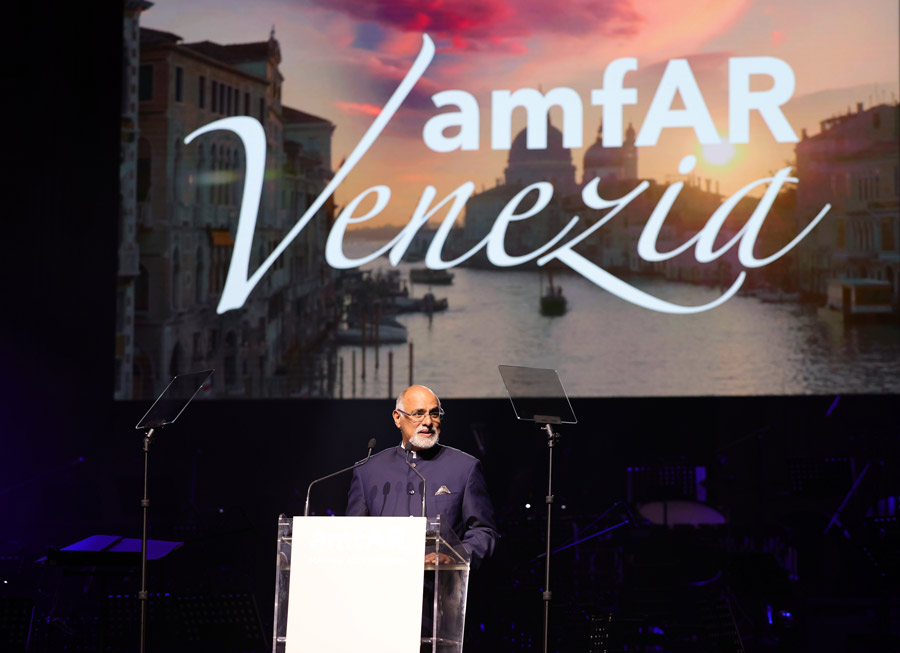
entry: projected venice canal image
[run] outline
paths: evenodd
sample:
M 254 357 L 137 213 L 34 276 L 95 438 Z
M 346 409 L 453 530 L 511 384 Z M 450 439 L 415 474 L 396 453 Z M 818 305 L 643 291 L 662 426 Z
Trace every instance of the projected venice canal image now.
M 251 293 L 245 306 L 218 316 L 215 311 L 237 236 L 245 154 L 239 141 L 223 132 L 182 146 L 185 135 L 224 116 L 255 116 L 267 130 L 269 154 L 280 163 L 267 172 L 249 271 L 257 268 L 344 161 L 412 65 L 424 32 L 385 15 L 372 21 L 325 5 L 285 14 L 273 30 L 268 17 L 215 14 L 201 1 L 188 7 L 162 2 L 140 15 L 140 48 L 131 70 L 139 88 L 127 116 L 138 125 L 140 138 L 123 147 L 123 197 L 126 199 L 120 252 L 139 252 L 139 260 L 121 259 L 115 396 L 148 399 L 174 374 L 195 365 L 218 368 L 210 397 L 385 397 L 412 379 L 440 387 L 444 396 L 504 396 L 496 366 L 499 363 L 557 368 L 573 396 L 710 395 L 893 392 L 899 387 L 897 324 L 854 324 L 823 308 L 832 282 L 844 279 L 890 295 L 874 302 L 897 312 L 896 32 L 882 33 L 877 26 L 896 23 L 896 5 L 880 4 L 873 17 L 841 15 L 841 25 L 865 21 L 867 29 L 847 30 L 819 59 L 805 56 L 825 28 L 795 21 L 795 9 L 772 12 L 754 2 L 719 7 L 708 19 L 671 25 L 674 16 L 637 2 L 634 13 L 603 16 L 565 36 L 539 20 L 486 42 L 477 25 L 457 39 L 436 14 L 426 30 L 435 39 L 436 57 L 386 130 L 325 206 Z M 335 217 L 363 189 L 386 183 L 394 191 L 383 219 L 396 233 L 408 219 L 425 186 L 436 186 L 439 199 L 467 180 L 478 186 L 454 228 L 478 239 L 515 191 L 534 182 L 553 182 L 554 202 L 505 244 L 510 252 L 531 252 L 559 231 L 573 215 L 587 216 L 579 191 L 594 178 L 622 182 L 612 197 L 619 197 L 649 179 L 652 197 L 623 222 L 614 219 L 585 243 L 589 260 L 649 295 L 684 307 L 714 302 L 742 270 L 731 254 L 702 269 L 695 260 L 645 266 L 635 255 L 637 235 L 664 190 L 685 185 L 657 240 L 660 252 L 685 244 L 719 205 L 744 185 L 789 167 L 800 183 L 785 185 L 759 234 L 760 251 L 773 252 L 795 238 L 826 205 L 830 211 L 787 257 L 751 274 L 736 297 L 699 315 L 668 315 L 624 302 L 564 266 L 553 266 L 553 286 L 546 271 L 452 267 L 450 284 L 411 283 L 410 272 L 423 266 L 408 255 L 392 271 L 386 258 L 365 264 L 365 274 L 387 279 L 396 304 L 420 301 L 429 290 L 437 303 L 392 316 L 395 324 L 374 330 L 370 313 L 366 342 L 354 334 L 369 281 L 323 261 L 322 247 Z M 509 131 L 507 150 L 491 147 L 495 89 L 573 89 L 583 110 L 581 146 L 561 147 L 560 131 L 569 133 L 568 118 L 557 106 L 547 112 L 547 141 L 524 147 L 526 122 L 520 109 L 500 131 Z M 735 126 L 724 94 L 733 62 L 763 57 L 794 79 L 789 100 L 770 107 L 784 113 L 782 129 L 752 112 L 749 143 L 733 142 Z M 481 139 L 477 151 L 441 153 L 423 147 L 423 126 L 440 115 L 437 99 L 443 90 L 466 89 L 481 107 Z M 607 110 L 593 105 L 592 92 L 612 88 L 604 73 L 637 58 L 620 87 L 635 90 L 638 103 L 624 107 L 619 125 L 600 120 Z M 810 165 L 820 148 L 858 134 L 859 152 L 843 152 L 826 172 L 849 180 L 846 188 L 823 182 Z M 664 128 L 657 139 L 643 138 L 652 115 L 675 117 L 683 100 L 695 128 Z M 701 95 L 690 96 L 688 76 L 679 81 L 671 109 L 650 110 L 679 67 L 696 81 Z M 354 233 L 345 247 L 371 253 L 390 239 L 380 237 L 364 247 Z M 859 179 L 847 156 L 885 173 Z M 884 48 L 859 48 L 852 34 L 865 34 Z M 541 112 L 528 111 L 528 141 Z M 265 61 L 272 76 L 248 78 Z M 722 237 L 731 238 L 741 223 L 725 223 Z M 387 319 L 392 307 L 380 305 L 378 321 Z

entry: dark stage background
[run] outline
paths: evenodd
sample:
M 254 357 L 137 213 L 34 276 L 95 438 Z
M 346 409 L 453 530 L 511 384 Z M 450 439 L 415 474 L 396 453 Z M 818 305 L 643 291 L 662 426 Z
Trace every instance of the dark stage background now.
M 579 425 L 565 428 L 556 459 L 554 546 L 589 536 L 626 519 L 623 506 L 598 519 L 616 501 L 639 500 L 697 499 L 696 467 L 705 467 L 707 500 L 726 520 L 721 526 L 625 525 L 554 555 L 552 625 L 555 651 L 602 650 L 595 639 L 606 633 L 611 651 L 628 643 L 662 650 L 798 650 L 878 651 L 896 649 L 900 637 L 897 558 L 898 435 L 896 395 L 658 399 L 575 399 Z M 111 400 L 120 89 L 102 71 L 119 57 L 120 15 L 85 15 L 79 6 L 35 6 L 16 19 L 33 44 L 17 67 L 16 94 L 22 113 L 7 129 L 15 140 L 6 167 L 13 204 L 4 217 L 3 399 L 0 414 L 0 544 L 3 650 L 16 650 L 22 613 L 32 614 L 30 650 L 136 650 L 139 573 L 68 570 L 34 563 L 49 550 L 100 533 L 140 537 L 141 438 L 132 428 L 148 404 Z M 151 568 L 153 594 L 151 638 L 155 650 L 267 650 L 271 642 L 276 517 L 301 511 L 307 482 L 364 456 L 367 438 L 377 437 L 379 449 L 396 443 L 387 400 L 247 401 L 198 402 L 155 443 L 151 456 L 151 536 L 184 541 L 185 547 Z M 447 400 L 444 442 L 481 456 L 501 523 L 503 542 L 494 559 L 472 577 L 467 651 L 518 650 L 540 646 L 542 561 L 547 453 L 544 438 L 533 426 L 517 423 L 504 400 Z M 224 614 L 224 597 L 248 613 L 245 630 L 197 619 L 188 623 L 174 598 L 202 600 Z M 312 504 L 317 513 L 342 512 L 347 477 L 318 486 Z M 825 528 L 856 481 L 860 481 L 840 514 L 841 527 Z

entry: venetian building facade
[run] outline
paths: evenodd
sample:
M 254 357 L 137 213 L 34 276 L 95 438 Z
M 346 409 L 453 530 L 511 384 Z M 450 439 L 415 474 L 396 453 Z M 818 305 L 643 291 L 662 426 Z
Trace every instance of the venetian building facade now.
M 132 380 L 134 361 L 135 286 L 139 273 L 139 250 L 137 240 L 137 197 L 139 117 L 138 102 L 140 26 L 140 14 L 151 7 L 152 3 L 142 0 L 125 0 L 123 16 L 122 64 L 122 84 L 120 136 L 119 214 L 117 228 L 117 264 L 114 395 L 117 400 L 131 398 L 133 393 Z
M 320 342 L 336 327 L 340 317 L 340 299 L 336 285 L 338 273 L 327 264 L 324 255 L 324 245 L 333 222 L 334 205 L 332 196 L 308 223 L 286 251 L 280 264 L 290 282 L 283 296 L 285 324 L 280 332 L 290 334 L 290 338 L 279 341 L 283 350 L 277 354 L 282 368 L 296 374 L 298 365 L 308 351 Z M 283 107 L 284 141 L 284 161 L 282 179 L 282 198 L 289 224 L 281 225 L 288 230 L 308 210 L 331 179 L 331 142 L 335 126 L 329 120 L 289 107 Z
M 825 297 L 829 279 L 847 278 L 883 280 L 891 284 L 894 306 L 900 302 L 900 169 L 897 144 L 900 139 L 900 106 L 883 104 L 866 109 L 859 103 L 855 112 L 821 121 L 819 134 L 807 137 L 806 130 L 796 150 L 799 183 L 797 194 L 797 230 L 802 229 L 827 203 L 832 204 L 829 213 L 797 249 L 797 269 L 802 290 L 817 297 Z
M 213 131 L 185 145 L 184 137 L 203 125 L 231 116 L 251 116 L 264 126 L 267 144 L 266 178 L 260 200 L 248 274 L 265 261 L 305 210 L 311 196 L 317 196 L 330 176 L 330 159 L 321 159 L 316 167 L 296 168 L 296 153 L 286 139 L 279 46 L 273 32 L 267 41 L 227 45 L 207 41 L 185 44 L 178 35 L 142 28 L 139 79 L 141 134 L 139 139 L 136 190 L 140 259 L 135 298 L 136 338 L 133 397 L 147 398 L 156 394 L 172 376 L 189 371 L 215 367 L 211 393 L 220 396 L 282 396 L 302 389 L 289 387 L 287 353 L 298 338 L 297 293 L 319 296 L 333 290 L 334 274 L 325 273 L 310 284 L 306 270 L 296 269 L 286 263 L 297 241 L 277 259 L 241 308 L 218 315 L 216 311 L 230 264 L 241 203 L 245 162 L 240 138 L 228 131 Z M 311 302 L 320 312 L 308 317 L 321 325 L 331 319 L 324 303 L 318 300 Z M 324 207 L 316 220 L 330 224 L 329 207 Z M 301 185 L 304 189 L 302 203 L 293 195 Z M 330 139 L 331 123 L 321 138 Z

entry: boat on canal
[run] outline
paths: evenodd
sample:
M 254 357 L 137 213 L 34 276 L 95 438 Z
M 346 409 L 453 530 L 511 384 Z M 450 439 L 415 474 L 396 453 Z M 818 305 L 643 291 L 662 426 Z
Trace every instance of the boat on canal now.
M 888 281 L 872 279 L 855 278 L 831 279 L 828 284 L 828 291 L 825 309 L 833 314 L 840 314 L 845 322 L 849 323 L 891 321 L 897 319 L 898 315 L 892 303 L 892 287 Z
M 449 285 L 453 283 L 454 274 L 446 270 L 434 270 L 427 268 L 415 268 L 410 270 L 409 275 L 411 283 L 419 283 L 433 285 Z
M 553 283 L 552 271 L 547 269 L 548 285 L 545 291 L 543 288 L 540 299 L 540 314 L 546 316 L 559 316 L 564 315 L 567 309 L 567 299 L 563 294 L 561 287 Z

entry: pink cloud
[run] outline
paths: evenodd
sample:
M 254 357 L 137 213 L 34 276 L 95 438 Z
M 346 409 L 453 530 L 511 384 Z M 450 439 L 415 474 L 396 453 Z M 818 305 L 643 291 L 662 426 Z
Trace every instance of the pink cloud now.
M 426 31 L 435 39 L 442 50 L 451 52 L 486 51 L 520 54 L 527 51 L 523 40 L 553 34 L 584 36 L 590 35 L 627 37 L 636 35 L 642 19 L 632 6 L 632 0 L 571 0 L 552 7 L 544 0 L 457 0 L 452 2 L 441 0 L 307 0 L 323 9 L 341 13 L 359 21 L 373 22 L 392 31 L 420 33 Z
M 371 104 L 336 101 L 334 105 L 343 112 L 350 115 L 355 115 L 376 116 L 381 112 L 382 108 Z

